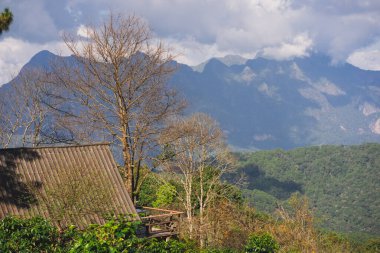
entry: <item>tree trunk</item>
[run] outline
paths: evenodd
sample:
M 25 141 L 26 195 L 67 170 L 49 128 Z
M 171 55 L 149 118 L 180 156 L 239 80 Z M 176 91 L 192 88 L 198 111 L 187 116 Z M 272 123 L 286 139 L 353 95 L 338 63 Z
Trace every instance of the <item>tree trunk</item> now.
M 124 135 L 122 139 L 123 150 L 124 168 L 126 172 L 126 176 L 125 185 L 130 196 L 132 200 L 135 204 L 135 201 L 133 195 L 133 188 L 132 179 L 133 181 L 132 167 L 130 161 L 131 161 L 128 147 L 128 143 L 126 134 L 124 132 L 123 136 Z
M 186 206 L 187 218 L 189 226 L 189 235 L 190 239 L 193 239 L 193 223 L 192 208 L 192 204 L 191 197 L 192 187 L 191 182 L 188 182 L 187 191 L 185 188 L 186 194 Z M 189 178 L 188 180 L 190 180 Z

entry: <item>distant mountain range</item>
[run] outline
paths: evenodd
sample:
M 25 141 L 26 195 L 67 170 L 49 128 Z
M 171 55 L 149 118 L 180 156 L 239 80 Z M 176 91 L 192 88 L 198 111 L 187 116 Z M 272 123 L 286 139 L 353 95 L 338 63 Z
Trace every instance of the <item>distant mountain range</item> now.
M 348 64 L 333 66 L 329 57 L 319 54 L 315 54 L 307 58 L 298 58 L 293 60 L 279 61 L 260 58 L 245 61 L 235 56 L 236 64 L 232 63 L 233 57 L 218 59 L 212 59 L 194 68 L 182 64 L 172 81 L 173 85 L 183 92 L 190 102 L 190 111 L 200 111 L 208 113 L 219 121 L 226 134 L 231 145 L 241 149 L 270 149 L 279 147 L 287 149 L 302 146 L 329 144 L 356 144 L 366 142 L 380 142 L 380 71 L 365 71 Z
M 208 113 L 219 121 L 230 145 L 238 150 L 248 150 L 282 148 L 287 149 L 302 146 L 329 144 L 357 144 L 365 142 L 380 142 L 380 71 L 364 71 L 349 64 L 331 65 L 331 61 L 326 55 L 314 54 L 309 57 L 280 61 L 259 58 L 248 60 L 238 56 L 230 56 L 218 59 L 214 58 L 196 67 L 179 64 L 178 70 L 170 81 L 170 85 L 182 92 L 189 102 L 188 113 L 198 111 Z M 41 51 L 32 58 L 23 68 L 42 66 L 46 66 L 52 58 L 59 59 L 59 57 L 47 51 Z M 11 85 L 7 84 L 0 87 L 0 93 Z

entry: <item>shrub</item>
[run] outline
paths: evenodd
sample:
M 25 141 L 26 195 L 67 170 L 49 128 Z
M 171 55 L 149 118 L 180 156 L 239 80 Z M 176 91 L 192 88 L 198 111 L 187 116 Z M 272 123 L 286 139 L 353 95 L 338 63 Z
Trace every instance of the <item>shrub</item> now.
M 129 216 L 125 217 L 120 217 L 110 220 L 103 225 L 91 225 L 82 231 L 77 230 L 74 226 L 70 226 L 66 230 L 59 234 L 57 229 L 44 219 L 39 217 L 28 219 L 21 219 L 13 217 L 7 217 L 0 221 L 0 252 L 15 253 L 53 252 L 56 253 L 66 252 L 71 253 L 88 253 L 92 252 L 103 253 L 114 253 L 118 252 L 139 253 L 162 253 L 169 252 L 176 253 L 193 252 L 191 245 L 186 243 L 175 240 L 161 241 L 155 239 L 139 238 L 136 233 L 141 224 L 140 222 L 132 221 Z
M 176 193 L 176 189 L 175 186 L 174 186 L 169 183 L 165 184 L 160 186 L 159 187 L 156 193 L 156 199 L 153 203 L 153 207 L 164 207 L 171 204 L 174 201 Z
M 104 253 L 122 252 L 139 253 L 166 253 L 164 252 L 180 253 L 187 252 L 187 245 L 176 240 L 160 241 L 155 239 L 139 238 L 136 234 L 141 225 L 141 222 L 131 221 L 129 217 L 120 217 L 116 219 L 112 219 L 103 225 L 91 225 L 83 232 L 72 233 L 74 238 L 68 251 L 70 253 L 87 253 L 91 252 Z
M 203 249 L 199 252 L 202 253 L 237 253 L 242 251 L 239 251 L 231 249 L 219 249 L 205 248 L 207 249 Z
M 58 245 L 59 239 L 58 230 L 47 221 L 40 217 L 36 217 L 29 219 L 22 219 L 9 216 L 0 221 L 0 252 L 18 252 L 22 253 L 33 252 L 57 252 L 59 249 Z
M 368 240 L 365 244 L 365 252 L 380 252 L 380 238 L 375 238 L 377 239 L 372 239 Z
M 133 252 L 138 249 L 138 247 L 142 239 L 137 237 L 136 232 L 140 224 L 139 222 L 131 221 L 129 217 L 118 217 L 120 218 L 113 219 L 107 222 L 103 225 L 92 224 L 87 229 L 82 232 L 74 233 L 73 241 L 69 251 L 71 253 L 79 253 L 96 252 L 100 253 L 117 252 Z
M 249 253 L 253 252 L 264 253 L 271 253 L 275 252 L 279 249 L 279 245 L 271 235 L 267 233 L 262 233 L 264 234 L 254 234 L 250 236 L 247 243 L 245 248 L 245 252 Z
M 172 253 L 176 253 L 193 252 L 189 247 L 189 246 L 182 242 L 175 240 L 169 239 L 171 240 L 165 241 L 159 241 L 155 239 L 145 239 L 145 243 L 144 244 L 137 252 L 142 253 L 164 253 L 168 252 Z

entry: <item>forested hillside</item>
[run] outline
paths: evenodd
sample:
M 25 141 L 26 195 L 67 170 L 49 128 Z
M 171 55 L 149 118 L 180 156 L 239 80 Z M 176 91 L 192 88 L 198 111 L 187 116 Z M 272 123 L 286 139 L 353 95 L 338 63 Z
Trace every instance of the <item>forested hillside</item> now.
M 306 195 L 310 200 L 311 208 L 315 209 L 316 213 L 319 218 L 321 226 L 339 231 L 350 232 L 362 232 L 380 235 L 380 144 L 365 144 L 356 146 L 325 146 L 302 148 L 286 151 L 279 149 L 268 151 L 260 151 L 252 153 L 242 153 L 238 154 L 240 162 L 239 172 L 246 175 L 245 193 L 256 208 L 265 211 L 274 211 L 277 204 L 289 198 L 292 193 L 297 191 Z

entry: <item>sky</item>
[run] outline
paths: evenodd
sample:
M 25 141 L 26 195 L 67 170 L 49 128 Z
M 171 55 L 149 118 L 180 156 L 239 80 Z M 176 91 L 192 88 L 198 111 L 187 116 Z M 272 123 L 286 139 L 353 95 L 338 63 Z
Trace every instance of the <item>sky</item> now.
M 260 56 L 273 59 L 290 59 L 296 57 L 306 57 L 314 52 L 324 53 L 330 56 L 334 65 L 348 62 L 363 69 L 380 70 L 380 0 L 375 0 L 0 0 L 0 11 L 9 6 L 15 17 L 9 31 L 0 35 L 0 85 L 10 81 L 35 53 L 45 49 L 57 54 L 68 55 L 68 51 L 60 38 L 64 32 L 80 33 L 87 24 L 99 24 L 112 12 L 127 15 L 133 14 L 142 18 L 148 23 L 156 38 L 161 40 L 171 48 L 177 56 L 177 61 L 193 66 L 197 65 L 212 57 L 221 57 L 227 55 L 238 55 L 248 58 L 252 58 Z

